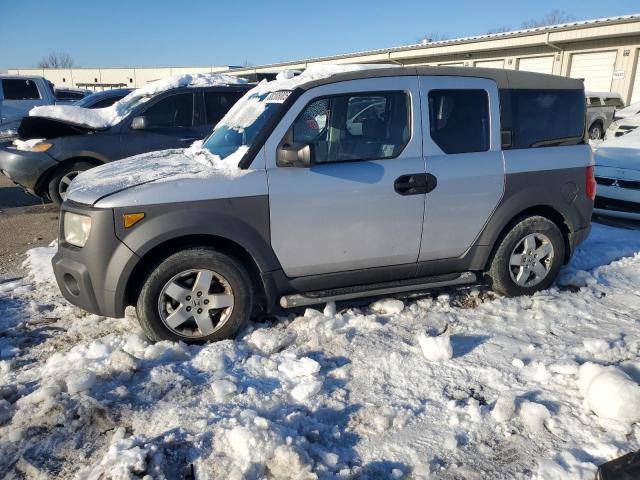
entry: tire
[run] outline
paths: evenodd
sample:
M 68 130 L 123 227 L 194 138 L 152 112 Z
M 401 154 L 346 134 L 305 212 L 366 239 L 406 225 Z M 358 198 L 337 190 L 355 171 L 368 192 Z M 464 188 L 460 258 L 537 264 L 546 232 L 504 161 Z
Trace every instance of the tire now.
M 137 317 L 146 336 L 152 341 L 170 340 L 191 343 L 202 343 L 233 338 L 247 322 L 252 312 L 254 295 L 250 278 L 245 268 L 236 259 L 211 249 L 202 247 L 182 250 L 170 256 L 159 263 L 151 270 L 144 281 L 136 306 Z M 207 284 L 207 274 L 211 274 L 211 279 L 208 283 L 209 288 L 198 288 L 198 280 L 201 287 Z M 204 293 L 199 297 L 198 292 Z M 210 307 L 214 304 L 219 307 Z
M 88 162 L 74 162 L 61 165 L 55 170 L 52 177 L 49 180 L 47 192 L 50 200 L 60 207 L 66 195 L 66 190 L 71 180 L 80 173 L 96 166 Z M 65 181 L 69 179 L 69 183 Z
M 603 126 L 600 122 L 596 122 L 590 126 L 589 131 L 589 138 L 592 140 L 600 140 L 604 138 L 604 131 Z
M 555 223 L 543 216 L 530 216 L 517 221 L 500 240 L 496 248 L 487 273 L 489 277 L 491 286 L 495 292 L 509 297 L 525 295 L 531 295 L 536 292 L 550 287 L 556 278 L 562 266 L 565 254 L 565 243 L 561 231 Z M 540 267 L 544 268 L 544 276 Z

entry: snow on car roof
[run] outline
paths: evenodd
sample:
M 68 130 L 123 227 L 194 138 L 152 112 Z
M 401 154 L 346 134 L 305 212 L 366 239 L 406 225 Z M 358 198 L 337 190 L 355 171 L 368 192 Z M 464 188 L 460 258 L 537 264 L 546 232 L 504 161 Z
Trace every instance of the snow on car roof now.
M 29 112 L 29 116 L 35 116 L 49 118 L 92 128 L 100 129 L 109 127 L 116 124 L 123 119 L 133 106 L 147 101 L 154 96 L 165 91 L 182 87 L 194 87 L 221 86 L 248 83 L 245 79 L 228 75 L 211 73 L 196 73 L 171 76 L 155 81 L 135 90 L 125 97 L 111 106 L 99 109 L 87 109 L 72 105 L 59 105 L 35 107 Z
M 371 70 L 376 69 L 398 67 L 400 66 L 393 64 L 347 64 L 343 65 L 329 64 L 322 64 L 320 65 L 310 65 L 302 74 L 295 76 L 293 71 L 285 70 L 279 73 L 276 79 L 268 82 L 264 80 L 255 87 L 250 93 L 259 93 L 259 94 L 284 90 L 292 90 L 304 84 L 323 79 L 342 73 Z

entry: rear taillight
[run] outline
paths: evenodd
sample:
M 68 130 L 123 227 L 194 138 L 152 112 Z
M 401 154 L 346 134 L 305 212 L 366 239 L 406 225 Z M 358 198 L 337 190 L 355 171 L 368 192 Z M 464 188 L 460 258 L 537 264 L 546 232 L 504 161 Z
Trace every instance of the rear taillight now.
M 586 178 L 585 193 L 591 200 L 595 200 L 597 186 L 596 181 L 594 175 L 594 167 L 589 165 L 586 169 Z

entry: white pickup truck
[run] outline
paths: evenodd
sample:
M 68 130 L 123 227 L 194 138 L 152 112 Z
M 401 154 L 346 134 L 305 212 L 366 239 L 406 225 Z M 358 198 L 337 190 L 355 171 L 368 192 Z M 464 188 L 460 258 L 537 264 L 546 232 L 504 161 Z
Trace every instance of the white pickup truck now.
M 16 130 L 18 127 L 22 118 L 35 106 L 52 105 L 56 103 L 56 98 L 54 92 L 53 85 L 43 77 L 35 76 L 0 75 L 0 137 L 5 132 Z

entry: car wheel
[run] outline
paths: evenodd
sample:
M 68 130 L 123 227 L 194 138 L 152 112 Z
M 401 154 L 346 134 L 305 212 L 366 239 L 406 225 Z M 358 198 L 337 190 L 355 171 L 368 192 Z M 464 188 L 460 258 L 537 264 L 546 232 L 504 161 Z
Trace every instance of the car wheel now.
M 599 122 L 595 122 L 589 129 L 589 138 L 592 140 L 599 140 L 603 139 L 604 134 L 603 130 L 603 126 Z
M 492 288 L 495 292 L 508 296 L 530 295 L 538 291 L 548 288 L 556 278 L 561 268 L 565 253 L 565 246 L 563 237 L 557 225 L 547 218 L 540 216 L 531 216 L 518 221 L 502 238 L 496 249 L 491 262 L 488 274 Z
M 137 302 L 136 309 L 139 322 L 146 336 L 153 341 L 168 340 L 192 343 L 201 343 L 233 338 L 240 329 L 247 323 L 253 308 L 253 293 L 250 278 L 245 269 L 236 259 L 208 248 L 193 248 L 180 251 L 170 256 L 157 265 L 148 275 L 144 282 Z
M 96 166 L 87 162 L 75 162 L 73 163 L 65 164 L 58 168 L 50 179 L 48 186 L 48 196 L 56 205 L 60 206 L 66 197 L 67 190 L 72 180 L 79 174 Z

